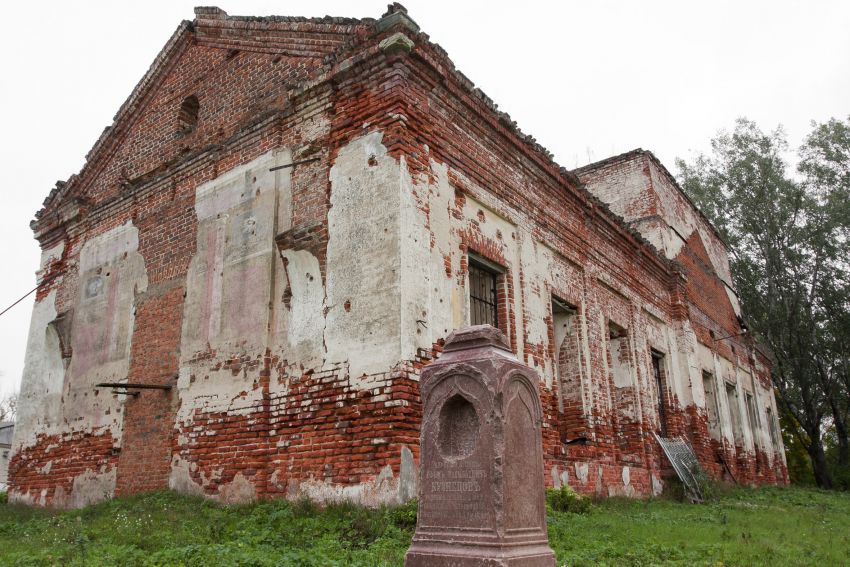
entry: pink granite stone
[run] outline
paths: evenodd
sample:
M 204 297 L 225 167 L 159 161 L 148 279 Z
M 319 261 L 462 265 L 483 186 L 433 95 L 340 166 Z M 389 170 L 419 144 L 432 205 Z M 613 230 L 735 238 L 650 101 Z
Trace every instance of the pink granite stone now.
M 547 542 L 541 428 L 542 415 L 535 373 L 517 361 L 499 330 L 486 324 L 456 331 L 448 337 L 442 358 L 424 369 L 421 378 L 423 406 L 420 465 L 421 475 L 418 523 L 412 544 L 406 555 L 405 567 L 475 566 L 550 567 L 555 566 L 555 556 Z

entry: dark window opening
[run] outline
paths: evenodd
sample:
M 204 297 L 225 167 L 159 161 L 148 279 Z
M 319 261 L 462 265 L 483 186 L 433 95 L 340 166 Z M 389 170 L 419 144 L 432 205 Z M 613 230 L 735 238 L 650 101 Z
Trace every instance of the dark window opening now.
M 706 401 L 706 410 L 709 430 L 713 438 L 720 439 L 719 411 L 718 400 L 716 392 L 716 382 L 713 373 L 703 370 L 703 383 Z
M 754 398 L 752 394 L 748 392 L 745 392 L 745 398 L 748 421 L 753 440 L 754 447 L 758 448 L 759 444 L 759 438 L 758 433 L 760 429 L 760 421 L 756 410 Z
M 665 384 L 663 366 L 664 356 L 659 352 L 652 350 L 651 357 L 653 380 L 655 385 L 657 397 L 657 403 L 659 422 L 659 432 L 662 437 L 667 437 L 668 433 L 667 428 L 667 418 L 665 404 Z
M 773 451 L 778 451 L 781 446 L 779 431 L 779 426 L 778 428 L 776 417 L 774 416 L 771 408 L 766 408 L 766 416 L 771 440 L 773 447 Z
M 489 324 L 499 329 L 497 286 L 498 272 L 479 261 L 470 258 L 469 269 L 470 325 L 477 325 Z
M 182 102 L 178 116 L 178 132 L 187 133 L 193 130 L 197 124 L 200 106 L 197 96 L 192 95 L 185 98 Z

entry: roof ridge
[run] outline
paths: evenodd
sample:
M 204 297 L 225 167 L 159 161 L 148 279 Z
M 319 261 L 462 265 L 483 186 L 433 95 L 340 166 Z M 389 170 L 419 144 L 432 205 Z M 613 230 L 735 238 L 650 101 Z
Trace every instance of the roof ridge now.
M 350 17 L 340 17 L 327 15 L 315 17 L 305 16 L 289 16 L 277 15 L 257 16 L 249 15 L 245 16 L 239 15 L 230 15 L 224 10 L 216 6 L 198 6 L 194 8 L 195 18 L 201 17 L 208 20 L 217 19 L 232 21 L 286 23 L 312 23 L 345 25 L 356 24 L 368 24 L 376 22 L 376 19 L 369 17 L 362 18 Z

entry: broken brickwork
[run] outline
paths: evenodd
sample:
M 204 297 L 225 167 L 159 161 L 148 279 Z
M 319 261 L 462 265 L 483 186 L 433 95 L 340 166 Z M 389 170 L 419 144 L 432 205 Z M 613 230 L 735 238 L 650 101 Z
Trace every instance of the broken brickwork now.
M 416 495 L 420 411 L 419 370 L 439 356 L 448 333 L 469 324 L 469 255 L 493 271 L 498 322 L 515 354 L 539 374 L 546 483 L 598 494 L 648 495 L 660 490 L 670 470 L 653 437 L 663 411 L 668 434 L 687 437 L 710 472 L 750 483 L 787 481 L 781 442 L 769 433 L 777 413 L 769 378 L 769 360 L 742 330 L 724 244 L 650 152 L 636 151 L 571 172 L 560 167 L 464 76 L 397 3 L 380 19 L 233 17 L 216 8 L 197 8 L 195 21 L 182 23 L 88 156 L 82 171 L 53 190 L 32 225 L 43 249 L 10 470 L 10 498 L 40 505 L 75 506 L 112 496 L 168 487 L 234 502 L 274 496 L 392 502 Z M 710 415 L 705 388 L 715 388 L 716 415 Z M 653 355 L 661 361 L 661 387 L 653 374 Z M 124 388 L 97 387 L 102 383 L 126 383 Z M 158 387 L 133 391 L 133 383 Z

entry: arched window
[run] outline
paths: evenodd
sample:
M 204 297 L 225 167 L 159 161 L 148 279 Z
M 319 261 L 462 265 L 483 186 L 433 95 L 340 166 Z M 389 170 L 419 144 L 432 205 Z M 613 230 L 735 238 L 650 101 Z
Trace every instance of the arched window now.
M 178 116 L 178 131 L 184 133 L 191 132 L 197 124 L 200 105 L 197 96 L 191 95 L 184 99 L 181 105 Z

